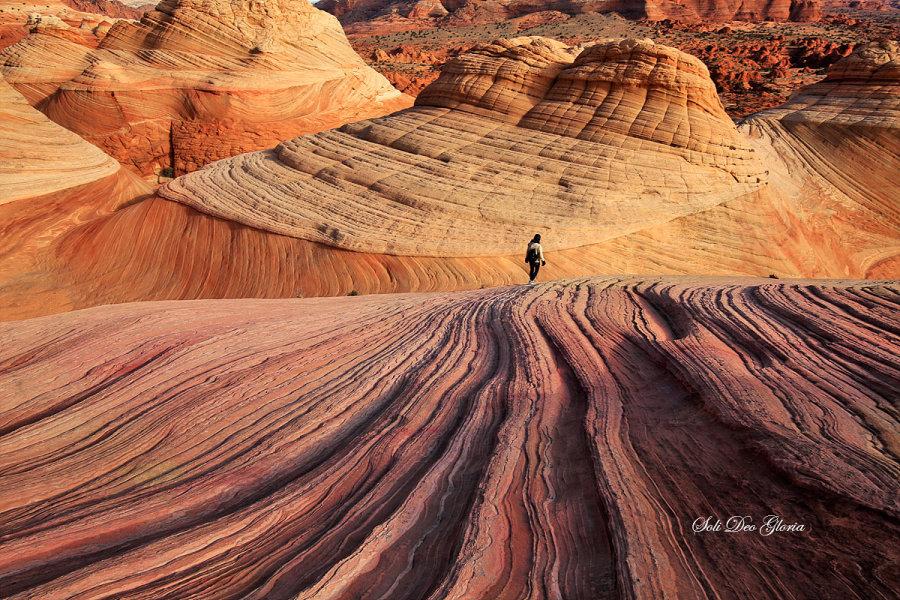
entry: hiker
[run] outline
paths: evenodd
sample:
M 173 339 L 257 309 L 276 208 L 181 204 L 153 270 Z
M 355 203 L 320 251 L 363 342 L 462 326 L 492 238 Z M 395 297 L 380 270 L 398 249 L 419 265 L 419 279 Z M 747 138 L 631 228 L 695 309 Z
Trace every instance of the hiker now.
M 541 239 L 540 234 L 535 234 L 533 238 L 527 247 L 525 258 L 525 262 L 530 265 L 530 279 L 529 284 L 534 284 L 541 266 L 546 264 L 543 253 L 542 247 L 540 243 Z

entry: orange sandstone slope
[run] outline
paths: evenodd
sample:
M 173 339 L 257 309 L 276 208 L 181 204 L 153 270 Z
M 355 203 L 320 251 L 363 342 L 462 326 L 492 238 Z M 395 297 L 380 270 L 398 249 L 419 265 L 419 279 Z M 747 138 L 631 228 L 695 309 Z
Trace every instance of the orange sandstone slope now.
M 349 45 L 337 20 L 301 0 L 267 2 L 204 0 L 164 0 L 139 23 L 119 21 L 96 49 L 62 61 L 62 69 L 47 68 L 48 57 L 57 53 L 55 40 L 35 34 L 0 55 L 6 78 L 52 119 L 86 138 L 123 163 L 133 165 L 144 175 L 158 174 L 167 168 L 181 174 L 225 157 L 274 145 L 281 140 L 406 107 L 410 102 L 360 59 Z
M 741 128 L 751 136 L 762 138 L 773 186 L 809 200 L 801 206 L 809 215 L 795 233 L 815 246 L 830 244 L 841 247 L 851 261 L 868 265 L 866 272 L 875 276 L 900 278 L 900 130 L 900 43 L 884 41 L 867 45 L 832 66 L 824 80 L 799 91 L 784 106 L 753 115 L 744 121 Z M 871 243 L 872 231 L 881 231 L 894 239 L 880 247 Z M 796 210 L 800 207 L 785 205 L 782 210 Z
M 896 393 L 900 378 L 897 320 L 900 289 L 889 284 L 646 279 L 590 280 L 445 294 L 331 299 L 169 302 L 120 305 L 0 325 L 0 587 L 8 598 L 429 598 L 433 599 L 807 597 L 889 599 L 900 584 L 896 568 L 898 451 Z M 691 532 L 697 520 L 746 514 L 757 527 L 771 514 L 804 531 Z
M 54 289 L 45 301 L 63 311 L 68 303 L 65 290 L 52 283 L 52 247 L 58 237 L 88 221 L 107 215 L 125 202 L 150 191 L 147 185 L 108 156 L 76 135 L 51 122 L 0 78 L 0 304 L 5 312 L 16 311 L 27 302 L 38 280 Z
M 44 276 L 31 278 L 29 292 L 3 308 L 0 318 L 10 319 L 123 301 L 225 297 L 280 297 L 464 289 L 524 281 L 523 244 L 536 230 L 544 234 L 549 263 L 541 277 L 554 278 L 610 273 L 707 274 L 898 278 L 898 182 L 889 175 L 896 171 L 897 79 L 888 68 L 879 82 L 834 74 L 845 93 L 871 99 L 856 110 L 860 125 L 845 128 L 841 134 L 867 151 L 832 156 L 838 149 L 822 143 L 815 153 L 829 167 L 802 158 L 811 138 L 763 114 L 760 123 L 736 128 L 723 110 L 704 66 L 695 58 L 648 41 L 612 41 L 578 51 L 539 37 L 491 43 L 452 62 L 411 110 L 288 141 L 275 148 L 222 161 L 163 186 L 157 198 L 128 207 L 69 232 L 54 241 Z M 861 50 L 848 61 L 872 62 L 871 50 Z M 872 51 L 896 61 L 895 45 Z

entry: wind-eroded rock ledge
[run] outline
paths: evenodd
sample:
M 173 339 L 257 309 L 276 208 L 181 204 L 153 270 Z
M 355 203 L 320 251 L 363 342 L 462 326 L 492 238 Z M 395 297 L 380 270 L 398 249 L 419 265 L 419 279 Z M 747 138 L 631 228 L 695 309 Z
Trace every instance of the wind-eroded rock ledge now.
M 114 306 L 0 325 L 0 589 L 11 598 L 567 598 L 661 598 L 750 597 L 891 598 L 899 583 L 896 570 L 898 449 L 898 287 L 894 284 L 658 279 L 592 280 L 455 293 L 312 300 L 164 302 Z M 691 523 L 700 516 L 772 515 L 807 526 L 805 533 L 692 534 Z

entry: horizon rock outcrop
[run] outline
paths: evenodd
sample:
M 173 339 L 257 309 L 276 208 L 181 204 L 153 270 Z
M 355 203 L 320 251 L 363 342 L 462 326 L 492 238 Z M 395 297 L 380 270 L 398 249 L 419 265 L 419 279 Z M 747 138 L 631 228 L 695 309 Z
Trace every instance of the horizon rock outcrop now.
M 140 4 L 131 5 L 117 0 L 62 0 L 68 5 L 78 10 L 105 15 L 111 17 L 138 20 L 153 6 L 153 3 L 142 0 Z
M 40 58 L 53 51 L 45 37 L 34 36 L 0 54 L 6 79 L 29 96 L 53 120 L 78 133 L 124 164 L 133 165 L 141 174 L 152 175 L 171 168 L 175 174 L 187 173 L 215 160 L 274 145 L 282 140 L 395 110 L 411 102 L 362 61 L 350 47 L 337 21 L 302 0 L 268 2 L 205 0 L 165 0 L 138 23 L 117 22 L 97 48 L 71 59 L 59 73 L 46 73 Z
M 506 21 L 548 11 L 573 15 L 588 13 L 616 13 L 633 18 L 644 18 L 656 21 L 668 19 L 690 22 L 707 21 L 753 21 L 776 20 L 811 21 L 821 18 L 820 0 L 780 0 L 770 1 L 718 0 L 712 1 L 684 0 L 442 0 L 321 0 L 316 6 L 338 17 L 349 33 L 378 30 L 425 29 L 435 27 L 457 27 Z
M 600 278 L 456 293 L 328 299 L 165 302 L 109 306 L 0 326 L 0 588 L 9 599 L 30 598 L 371 598 L 465 600 L 773 597 L 895 598 L 900 460 L 896 390 L 900 384 L 897 284 L 681 278 Z M 693 531 L 706 520 L 731 516 L 748 515 L 757 532 Z M 764 529 L 767 514 L 782 518 L 781 528 Z
M 487 44 L 449 63 L 440 79 L 421 95 L 416 106 L 400 113 L 285 142 L 274 149 L 230 158 L 165 185 L 155 197 L 86 224 L 57 238 L 46 277 L 33 277 L 30 292 L 0 314 L 1 319 L 23 318 L 69 308 L 138 300 L 225 297 L 287 297 L 465 289 L 524 282 L 523 244 L 535 231 L 543 234 L 550 263 L 541 277 L 591 276 L 599 273 L 712 274 L 894 279 L 900 277 L 896 171 L 897 77 L 886 68 L 875 82 L 834 73 L 831 82 L 868 101 L 858 103 L 854 117 L 862 124 L 870 112 L 878 125 L 841 128 L 844 146 L 822 143 L 808 156 L 811 137 L 787 130 L 770 116 L 737 128 L 722 109 L 704 66 L 695 58 L 648 41 L 618 40 L 579 49 L 541 38 L 523 38 Z M 891 63 L 860 47 L 849 61 Z M 60 307 L 53 298 L 63 289 L 67 301 Z M 833 112 L 849 101 L 836 99 Z

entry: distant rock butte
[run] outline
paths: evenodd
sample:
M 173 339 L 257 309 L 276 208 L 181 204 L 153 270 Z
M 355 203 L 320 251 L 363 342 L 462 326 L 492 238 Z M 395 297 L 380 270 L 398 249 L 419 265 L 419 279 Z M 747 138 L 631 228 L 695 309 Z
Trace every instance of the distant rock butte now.
M 143 2 L 137 5 L 131 5 L 115 0 L 62 0 L 67 5 L 81 11 L 100 14 L 115 18 L 140 19 L 152 6 L 153 2 Z
M 169 0 L 162 2 L 138 24 L 119 21 L 96 49 L 71 51 L 56 69 L 48 68 L 45 57 L 58 51 L 59 42 L 51 36 L 33 35 L 0 55 L 5 77 L 54 120 L 86 138 L 123 163 L 133 165 L 146 176 L 171 167 L 176 174 L 192 171 L 210 162 L 247 151 L 266 147 L 300 134 L 318 131 L 406 106 L 412 101 L 399 93 L 383 77 L 365 65 L 348 44 L 338 22 L 303 0 L 221 2 L 217 0 Z
M 689 0 L 684 1 L 664 0 L 482 0 L 320 0 L 318 7 L 337 16 L 350 32 L 369 29 L 376 25 L 381 29 L 407 29 L 491 23 L 515 19 L 532 14 L 551 11 L 571 15 L 596 12 L 602 13 L 615 12 L 626 16 L 653 20 L 676 19 L 682 21 L 712 20 L 717 21 L 745 20 L 750 21 L 775 20 L 814 20 L 820 17 L 820 0 L 779 0 L 769 1 L 717 0 L 713 1 Z
M 896 570 L 898 453 L 896 391 L 900 378 L 896 332 L 900 293 L 896 283 L 646 278 L 595 279 L 454 293 L 295 300 L 210 300 L 109 306 L 0 326 L 0 586 L 6 598 L 387 598 L 450 600 L 674 598 L 745 597 L 809 597 L 811 590 L 826 590 L 835 598 L 893 599 L 898 583 Z M 693 532 L 694 524 L 746 514 L 759 529 L 771 514 L 803 531 Z
M 824 82 L 801 93 L 783 111 L 763 113 L 737 128 L 724 112 L 703 64 L 693 57 L 645 40 L 618 40 L 577 50 L 543 38 L 522 38 L 485 45 L 452 61 L 410 110 L 285 142 L 275 148 L 222 161 L 165 185 L 155 197 L 62 234 L 54 245 L 55 262 L 0 318 L 14 318 L 57 311 L 54 296 L 64 289 L 67 307 L 163 298 L 284 297 L 462 289 L 524 281 L 523 244 L 535 231 L 544 234 L 549 261 L 542 279 L 610 273 L 689 273 L 826 277 L 900 278 L 900 216 L 897 211 L 897 86 L 895 45 L 860 48 Z M 843 98 L 821 90 L 840 89 Z

